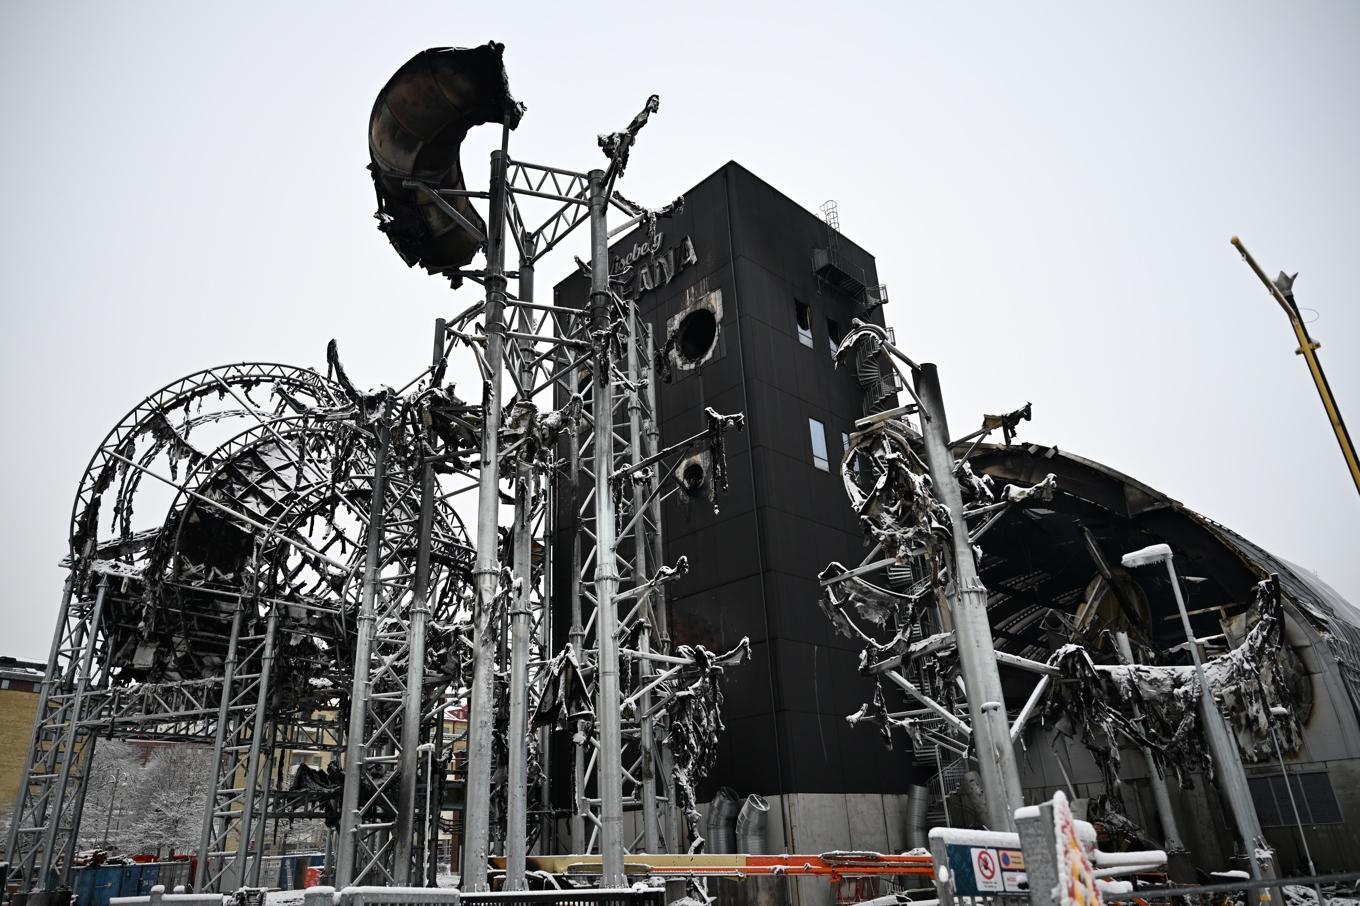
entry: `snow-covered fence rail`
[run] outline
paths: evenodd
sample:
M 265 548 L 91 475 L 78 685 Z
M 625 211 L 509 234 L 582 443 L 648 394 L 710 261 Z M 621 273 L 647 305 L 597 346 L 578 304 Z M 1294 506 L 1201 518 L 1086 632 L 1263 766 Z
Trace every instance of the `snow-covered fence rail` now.
M 661 888 L 633 889 L 605 889 L 571 888 L 565 889 L 461 894 L 457 891 L 437 888 L 391 887 L 348 887 L 338 892 L 332 887 L 311 887 L 304 892 L 304 906 L 484 906 L 595 906 L 666 906 L 665 890 Z
M 460 900 L 460 893 L 455 890 L 423 887 L 371 886 L 356 886 L 343 888 L 336 899 L 338 906 L 457 906 Z M 322 906 L 321 898 L 314 896 L 312 887 L 304 896 L 304 906 Z
M 176 893 L 166 894 L 164 885 L 152 886 L 149 896 L 119 897 L 110 898 L 108 906 L 224 906 L 225 900 L 222 894 L 204 893 Z

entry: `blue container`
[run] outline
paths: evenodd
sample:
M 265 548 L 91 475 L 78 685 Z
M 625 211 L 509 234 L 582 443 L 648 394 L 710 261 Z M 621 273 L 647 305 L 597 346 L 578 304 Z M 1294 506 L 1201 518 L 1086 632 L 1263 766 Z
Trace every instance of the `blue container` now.
M 133 896 L 138 895 L 143 866 L 134 863 L 120 867 L 119 890 L 111 896 Z
M 148 896 L 151 892 L 151 888 L 159 884 L 161 865 L 157 863 L 142 863 L 141 868 L 141 876 L 135 893 L 129 895 Z
M 102 866 L 94 868 L 80 868 L 74 874 L 74 888 L 80 906 L 107 906 L 111 897 L 120 895 L 122 871 L 122 866 Z

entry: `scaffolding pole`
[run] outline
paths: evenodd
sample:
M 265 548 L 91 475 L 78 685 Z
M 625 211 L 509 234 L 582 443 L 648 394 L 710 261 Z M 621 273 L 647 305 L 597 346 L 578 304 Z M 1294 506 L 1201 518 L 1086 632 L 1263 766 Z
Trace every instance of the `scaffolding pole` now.
M 614 600 L 618 585 L 614 498 L 611 480 L 614 440 L 610 347 L 609 337 L 613 310 L 609 281 L 607 202 L 603 171 L 591 170 L 589 176 L 591 260 L 591 306 L 593 358 L 592 379 L 592 406 L 594 422 L 596 545 L 595 575 L 597 662 L 597 712 L 599 752 L 596 774 L 600 800 L 600 840 L 604 887 L 625 887 L 624 858 L 619 671 L 616 604 Z
M 469 705 L 464 856 L 461 884 L 465 892 L 482 892 L 489 889 L 487 871 L 490 837 L 490 791 L 495 710 L 494 679 L 497 641 L 495 613 L 499 576 L 499 439 L 505 326 L 503 322 L 506 282 L 504 270 L 506 205 L 506 151 L 499 149 L 491 153 L 490 204 L 487 239 L 485 334 L 485 360 L 488 373 L 483 385 L 482 425 L 476 538 L 475 597 L 473 620 L 473 677 Z
M 507 798 L 506 875 L 503 890 L 527 890 L 524 874 L 527 851 L 527 772 L 528 720 L 531 596 L 533 584 L 532 533 L 534 497 L 533 465 L 522 456 L 516 458 L 515 475 L 512 570 L 516 584 L 511 594 L 510 635 L 509 724 L 506 735 L 508 754 L 506 794 Z M 519 302 L 532 304 L 534 291 L 532 245 L 528 245 L 521 256 L 518 282 Z M 520 337 L 518 366 L 521 386 L 532 386 L 532 340 Z M 532 335 L 532 323 L 527 306 L 518 308 L 519 333 Z
M 921 422 L 925 456 L 936 496 L 949 511 L 952 540 L 949 581 L 945 591 L 951 615 L 970 714 L 974 749 L 987 810 L 989 828 L 1010 831 L 1015 830 L 1014 811 L 1023 804 L 1018 772 L 1010 737 L 996 656 L 987 609 L 987 591 L 980 581 L 965 518 L 961 492 L 955 474 L 956 463 L 949 449 L 949 434 L 936 365 L 925 362 L 915 370 L 916 392 L 923 408 Z
M 420 506 L 417 536 L 417 557 L 410 609 L 406 687 L 400 744 L 399 783 L 393 878 L 398 886 L 410 884 L 413 862 L 413 840 L 418 823 L 417 790 L 420 771 L 419 752 L 422 721 L 426 631 L 430 614 L 429 585 L 435 491 L 433 429 L 426 424 L 418 448 L 420 452 Z M 435 321 L 431 373 L 435 373 L 444 354 L 445 322 L 441 317 Z M 425 777 L 427 785 L 433 783 L 433 776 Z
M 379 564 L 385 518 L 386 465 L 390 436 L 389 414 L 385 403 L 376 424 L 377 440 L 370 503 L 360 607 L 357 623 L 355 656 L 347 734 L 337 859 L 336 883 L 338 887 L 349 886 L 355 878 L 355 860 L 360 821 L 360 792 L 365 769 L 364 756 L 365 726 L 371 692 L 370 661 L 375 631 L 375 603 L 379 588 Z

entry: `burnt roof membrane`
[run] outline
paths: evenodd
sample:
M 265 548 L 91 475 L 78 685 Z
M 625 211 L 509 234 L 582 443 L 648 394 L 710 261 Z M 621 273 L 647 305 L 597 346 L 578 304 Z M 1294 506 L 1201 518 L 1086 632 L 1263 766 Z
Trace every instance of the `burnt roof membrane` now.
M 979 445 L 968 459 L 974 471 L 1000 485 L 1034 486 L 1050 473 L 1056 475 L 1056 489 L 1051 502 L 1010 511 L 979 541 L 982 550 L 981 577 L 990 592 L 990 610 L 999 648 L 1040 658 L 1064 642 L 1101 572 L 1101 559 L 1117 578 L 1126 574 L 1119 565 L 1122 554 L 1156 543 L 1170 544 L 1196 635 L 1211 636 L 1222 632 L 1220 618 L 1236 616 L 1252 606 L 1254 585 L 1273 574 L 1278 576 L 1285 603 L 1315 628 L 1341 643 L 1337 655 L 1359 664 L 1353 653 L 1360 650 L 1360 610 L 1312 575 L 1170 497 L 1108 466 L 1045 445 Z M 1142 611 L 1136 594 L 1114 595 L 1124 600 L 1092 617 L 1087 628 L 1124 628 L 1134 640 L 1164 652 L 1184 642 L 1171 585 L 1163 570 L 1138 569 L 1135 586 L 1146 598 L 1147 611 Z

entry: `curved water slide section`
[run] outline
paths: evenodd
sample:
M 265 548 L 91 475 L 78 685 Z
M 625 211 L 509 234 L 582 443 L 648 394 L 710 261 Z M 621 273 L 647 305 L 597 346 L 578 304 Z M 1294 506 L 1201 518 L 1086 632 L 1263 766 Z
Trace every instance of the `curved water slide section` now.
M 434 190 L 461 190 L 466 187 L 458 152 L 471 127 L 489 123 L 501 123 L 516 128 L 525 108 L 511 97 L 502 59 L 504 46 L 493 42 L 474 48 L 435 48 L 422 51 L 401 67 L 378 94 L 369 122 L 370 166 L 377 194 L 379 227 L 408 266 L 420 265 L 434 275 L 468 265 L 482 244 L 486 225 L 465 196 L 442 197 L 406 183 L 414 179 Z

